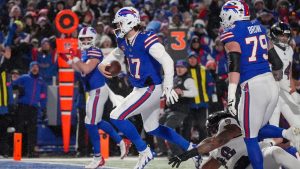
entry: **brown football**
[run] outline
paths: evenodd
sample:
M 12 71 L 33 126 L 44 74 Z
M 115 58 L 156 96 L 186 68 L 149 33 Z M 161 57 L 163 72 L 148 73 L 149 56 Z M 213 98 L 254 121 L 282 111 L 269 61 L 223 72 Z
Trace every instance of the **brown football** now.
M 113 77 L 117 76 L 120 72 L 121 70 L 121 66 L 119 62 L 115 60 L 111 62 L 110 65 L 111 66 L 106 66 L 105 70 L 109 72 L 110 72 Z

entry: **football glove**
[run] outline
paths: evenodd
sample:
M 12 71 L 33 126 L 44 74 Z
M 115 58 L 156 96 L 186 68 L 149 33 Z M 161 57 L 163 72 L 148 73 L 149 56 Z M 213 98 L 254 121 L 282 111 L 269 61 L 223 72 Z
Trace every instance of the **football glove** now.
M 169 105 L 169 103 L 173 104 L 178 101 L 178 96 L 174 89 L 171 87 L 164 87 L 163 93 L 162 95 L 166 97 L 166 100 Z

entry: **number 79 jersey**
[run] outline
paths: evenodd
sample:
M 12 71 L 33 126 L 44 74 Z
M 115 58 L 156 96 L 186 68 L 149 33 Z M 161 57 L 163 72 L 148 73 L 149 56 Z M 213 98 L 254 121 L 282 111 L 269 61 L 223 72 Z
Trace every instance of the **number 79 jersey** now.
M 255 21 L 236 21 L 234 25 L 223 32 L 220 36 L 221 41 L 225 44 L 231 42 L 235 42 L 239 43 L 241 49 L 240 68 L 240 83 L 250 79 L 258 75 L 263 74 L 270 71 L 270 67 L 268 61 L 268 42 L 266 30 L 258 21 L 254 20 Z

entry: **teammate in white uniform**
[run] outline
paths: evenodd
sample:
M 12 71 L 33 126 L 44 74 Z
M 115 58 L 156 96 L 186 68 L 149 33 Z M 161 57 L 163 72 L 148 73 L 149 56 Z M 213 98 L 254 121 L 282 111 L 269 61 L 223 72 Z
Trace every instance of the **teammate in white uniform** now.
M 202 169 L 218 169 L 221 165 L 227 169 L 251 169 L 252 167 L 249 160 L 246 146 L 244 142 L 241 129 L 236 119 L 231 115 L 222 111 L 213 113 L 209 116 L 206 123 L 207 131 L 211 137 L 204 140 L 200 143 L 198 147 L 182 154 L 171 159 L 169 163 L 174 167 L 174 166 L 178 167 L 182 161 L 185 161 L 195 155 L 210 153 L 208 160 L 203 164 L 201 166 Z M 291 169 L 296 169 L 299 167 L 300 163 L 296 158 L 291 155 L 281 148 L 276 146 L 271 146 L 271 144 L 266 142 L 260 142 L 260 146 L 264 159 L 264 168 L 269 169 L 277 169 L 281 166 Z
M 81 59 L 75 56 L 74 57 L 66 58 L 64 54 L 64 56 L 67 61 L 72 67 L 72 68 L 81 73 L 81 79 L 84 85 L 85 91 L 89 93 L 86 105 L 86 110 L 85 125 L 89 134 L 89 136 L 93 146 L 94 156 L 93 161 L 89 164 L 84 167 L 87 168 L 96 168 L 105 164 L 104 158 L 100 155 L 100 137 L 98 131 L 100 128 L 110 135 L 113 140 L 120 146 L 121 154 L 121 160 L 127 155 L 131 142 L 126 139 L 122 139 L 111 125 L 111 124 L 103 120 L 102 119 L 104 105 L 109 96 L 113 103 L 115 102 L 114 98 L 115 96 L 105 83 L 105 78 L 97 69 L 97 65 L 103 60 L 103 56 L 102 52 L 99 48 L 95 47 L 95 43 L 96 33 L 93 27 L 83 27 L 79 33 L 78 40 L 79 46 L 81 50 Z
M 296 91 L 294 81 L 292 78 L 292 66 L 293 56 L 294 52 L 292 48 L 289 44 L 291 39 L 291 32 L 290 28 L 288 24 L 283 22 L 276 22 L 271 28 L 270 33 L 271 39 L 274 45 L 274 49 L 275 49 L 280 58 L 283 63 L 283 68 L 284 72 L 283 77 L 279 82 L 280 89 L 279 94 L 279 99 L 275 110 L 270 120 L 270 124 L 278 126 L 279 122 L 280 113 L 282 113 L 291 126 L 300 125 L 300 104 L 298 103 L 299 95 Z

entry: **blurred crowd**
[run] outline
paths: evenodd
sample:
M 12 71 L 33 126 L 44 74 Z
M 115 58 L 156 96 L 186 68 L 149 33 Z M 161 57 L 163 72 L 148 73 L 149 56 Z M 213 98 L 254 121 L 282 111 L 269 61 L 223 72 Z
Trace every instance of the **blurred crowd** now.
M 88 26 L 94 27 L 97 32 L 96 46 L 102 49 L 105 56 L 117 45 L 114 33 L 114 26 L 111 22 L 119 8 L 126 6 L 135 6 L 140 12 L 143 29 L 156 32 L 161 43 L 168 48 L 170 41 L 169 37 L 172 30 L 185 30 L 187 34 L 187 56 L 179 56 L 180 60 L 176 61 L 176 77 L 174 82 L 178 92 L 184 88 L 183 82 L 191 77 L 195 82 L 198 95 L 187 98 L 172 106 L 164 104 L 164 99 L 161 100 L 161 122 L 175 129 L 190 141 L 198 142 L 206 137 L 205 122 L 209 113 L 226 108 L 227 88 L 227 58 L 224 47 L 219 38 L 220 22 L 219 14 L 222 6 L 226 0 L 1 0 L 0 5 L 0 56 L 1 90 L 10 93 L 12 99 L 7 102 L 0 100 L 0 148 L 0 155 L 6 156 L 10 154 L 8 146 L 8 137 L 5 131 L 15 132 L 9 127 L 13 126 L 17 131 L 27 133 L 26 152 L 29 156 L 34 156 L 34 148 L 36 144 L 36 121 L 39 113 L 41 118 L 45 118 L 46 102 L 52 100 L 47 100 L 47 86 L 57 84 L 58 66 L 55 39 L 60 38 L 71 37 L 76 38 L 81 28 Z M 294 49 L 293 78 L 298 81 L 298 90 L 300 90 L 300 0 L 246 0 L 250 7 L 252 19 L 257 19 L 268 29 L 279 20 L 290 24 L 293 38 L 290 42 Z M 70 9 L 78 15 L 80 23 L 77 30 L 70 35 L 60 33 L 55 27 L 54 21 L 57 14 L 64 9 Z M 124 96 L 128 94 L 131 88 L 130 84 L 127 80 L 127 74 L 124 70 L 118 77 L 107 82 L 116 93 Z M 150 139 L 153 147 L 155 147 L 161 156 L 179 153 L 167 143 L 145 135 L 145 139 Z M 84 108 L 85 102 L 84 93 L 81 93 L 80 98 L 77 99 L 78 117 L 79 126 L 83 127 Z M 86 147 L 82 148 L 86 142 L 78 143 L 78 150 L 81 155 L 87 153 Z M 130 119 L 139 126 L 142 133 L 142 126 L 139 118 Z M 80 133 L 85 133 L 84 129 L 80 128 Z M 107 114 L 104 118 L 110 117 Z

